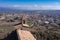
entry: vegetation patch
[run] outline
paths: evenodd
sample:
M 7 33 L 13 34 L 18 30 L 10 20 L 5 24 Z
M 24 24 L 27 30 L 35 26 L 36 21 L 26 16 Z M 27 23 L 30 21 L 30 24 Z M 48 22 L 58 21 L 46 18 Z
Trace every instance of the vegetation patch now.
M 28 25 L 31 26 L 32 26 L 32 23 L 31 22 L 27 22 Z

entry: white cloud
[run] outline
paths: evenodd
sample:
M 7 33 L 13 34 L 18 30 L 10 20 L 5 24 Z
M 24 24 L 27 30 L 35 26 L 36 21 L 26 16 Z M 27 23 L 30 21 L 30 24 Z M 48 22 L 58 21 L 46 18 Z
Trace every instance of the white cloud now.
M 35 3 L 34 7 L 38 7 L 37 3 L 36 5 Z
M 57 2 L 54 4 L 58 5 L 60 3 Z
M 13 5 L 13 7 L 20 7 L 20 5 Z
M 39 5 L 35 4 L 33 5 L 14 5 L 12 6 L 19 9 L 23 9 L 32 10 L 41 10 L 39 9 L 43 10 L 47 10 L 49 9 L 52 10 L 50 9 L 56 10 L 60 10 L 60 5 Z

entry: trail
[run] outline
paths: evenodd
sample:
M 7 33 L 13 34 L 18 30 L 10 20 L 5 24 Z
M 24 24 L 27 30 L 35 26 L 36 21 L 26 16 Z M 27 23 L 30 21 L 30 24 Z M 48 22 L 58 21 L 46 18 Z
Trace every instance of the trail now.
M 14 27 L 18 30 L 17 31 L 18 39 L 21 40 L 36 40 L 33 35 L 32 35 L 30 31 L 25 30 L 21 30 L 21 27 L 23 26 L 19 25 Z

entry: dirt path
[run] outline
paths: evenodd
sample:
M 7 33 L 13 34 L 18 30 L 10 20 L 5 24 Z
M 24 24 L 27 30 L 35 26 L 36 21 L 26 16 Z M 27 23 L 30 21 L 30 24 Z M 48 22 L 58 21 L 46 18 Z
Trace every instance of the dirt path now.
M 25 30 L 21 30 L 22 26 L 23 25 L 18 25 L 14 27 L 17 29 L 17 33 L 19 40 L 36 40 L 33 35 L 32 35 L 30 31 Z
M 34 37 L 29 31 L 23 30 L 18 29 L 17 31 L 19 38 L 19 40 L 36 40 Z

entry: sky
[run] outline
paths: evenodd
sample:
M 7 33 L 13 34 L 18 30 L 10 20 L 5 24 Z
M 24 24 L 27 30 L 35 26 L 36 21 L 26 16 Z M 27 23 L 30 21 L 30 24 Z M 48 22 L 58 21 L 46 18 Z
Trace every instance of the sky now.
M 0 0 L 0 7 L 7 7 L 12 8 L 21 9 L 34 10 L 49 10 L 47 9 L 51 10 L 49 9 L 56 10 L 60 10 L 60 0 Z

